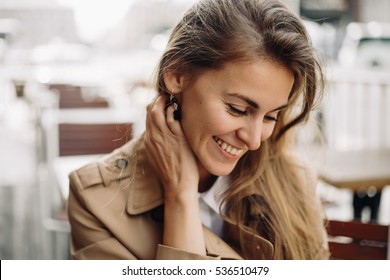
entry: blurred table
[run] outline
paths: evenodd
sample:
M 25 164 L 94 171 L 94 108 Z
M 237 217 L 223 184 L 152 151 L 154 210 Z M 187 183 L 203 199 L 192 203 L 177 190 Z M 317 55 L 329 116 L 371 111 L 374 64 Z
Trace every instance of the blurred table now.
M 325 151 L 324 158 L 319 165 L 318 170 L 320 179 L 326 183 L 339 188 L 347 188 L 354 192 L 353 202 L 354 214 L 354 218 L 360 220 L 363 208 L 369 207 L 371 211 L 371 221 L 377 220 L 377 216 L 380 203 L 381 194 L 381 190 L 390 184 L 390 149 L 379 149 L 377 150 Z
M 371 186 L 373 186 L 380 189 L 390 184 L 390 149 L 385 149 L 383 150 L 368 150 L 346 151 L 327 151 L 324 155 L 324 160 L 319 169 L 320 178 L 329 184 L 341 188 L 347 188 L 353 190 L 353 191 L 366 190 Z

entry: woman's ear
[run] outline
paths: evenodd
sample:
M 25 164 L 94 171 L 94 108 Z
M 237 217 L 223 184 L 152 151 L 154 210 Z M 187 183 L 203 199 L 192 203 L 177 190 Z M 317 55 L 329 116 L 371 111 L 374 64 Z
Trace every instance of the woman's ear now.
M 185 83 L 185 79 L 184 74 L 180 73 L 175 73 L 170 71 L 166 71 L 163 75 L 165 85 L 169 93 L 176 94 L 181 93 L 184 88 Z

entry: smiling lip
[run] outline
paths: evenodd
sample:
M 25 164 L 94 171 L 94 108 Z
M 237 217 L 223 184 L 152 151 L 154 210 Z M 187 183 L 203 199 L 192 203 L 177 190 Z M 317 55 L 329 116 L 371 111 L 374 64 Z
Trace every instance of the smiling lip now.
M 214 135 L 214 139 L 221 149 L 225 152 L 231 156 L 236 157 L 240 156 L 243 152 L 244 151 L 243 149 L 239 149 L 235 147 L 234 147 L 227 143 L 223 141 L 219 138 L 215 136 Z

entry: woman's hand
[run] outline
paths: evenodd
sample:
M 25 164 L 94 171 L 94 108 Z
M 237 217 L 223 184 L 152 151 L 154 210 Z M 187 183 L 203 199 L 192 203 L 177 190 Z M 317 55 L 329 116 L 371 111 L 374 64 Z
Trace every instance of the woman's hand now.
M 173 115 L 173 106 L 168 106 L 165 112 L 166 101 L 167 97 L 163 96 L 158 96 L 154 102 L 148 105 L 147 110 L 145 141 L 147 155 L 150 162 L 159 176 L 164 187 L 164 191 L 165 195 L 181 195 L 188 191 L 197 193 L 199 178 L 199 173 L 195 157 L 187 141 L 182 129 L 179 121 L 174 120 Z M 181 185 L 185 188 L 180 188 Z
M 158 96 L 155 101 L 147 107 L 147 111 L 145 141 L 146 152 L 150 162 L 159 176 L 164 188 L 164 221 L 163 244 L 169 246 L 185 251 L 202 255 L 206 254 L 205 244 L 199 210 L 198 194 L 199 174 L 196 159 L 187 141 L 182 129 L 179 121 L 174 120 L 173 115 L 173 106 L 168 106 L 165 112 L 166 97 Z

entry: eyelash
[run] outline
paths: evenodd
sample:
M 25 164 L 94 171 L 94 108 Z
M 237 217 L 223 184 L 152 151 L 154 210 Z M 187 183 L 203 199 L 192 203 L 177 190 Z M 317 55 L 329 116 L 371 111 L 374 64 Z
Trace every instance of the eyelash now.
M 278 118 L 277 117 L 265 116 L 265 117 L 267 121 L 278 122 Z
M 232 105 L 231 104 L 227 104 L 228 106 L 228 112 L 235 116 L 246 116 L 248 115 L 248 111 L 243 111 L 236 108 Z
M 228 112 L 235 116 L 239 117 L 243 116 L 247 116 L 248 115 L 248 111 L 245 111 L 239 110 L 232 105 L 231 104 L 227 104 L 228 106 Z M 277 117 L 265 116 L 265 121 L 279 122 Z

